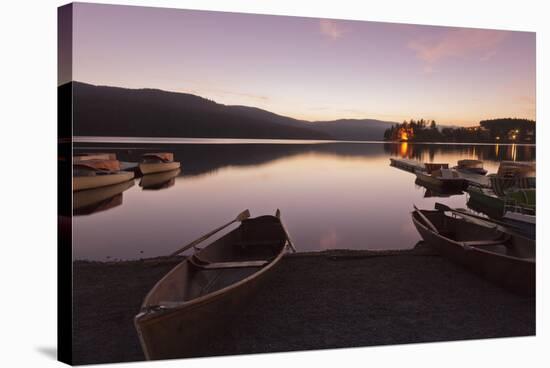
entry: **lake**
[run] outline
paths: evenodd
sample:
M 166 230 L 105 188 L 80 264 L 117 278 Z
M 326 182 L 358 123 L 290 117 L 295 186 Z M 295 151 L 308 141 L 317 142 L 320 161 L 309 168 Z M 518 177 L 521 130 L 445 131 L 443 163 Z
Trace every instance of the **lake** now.
M 389 157 L 411 158 L 426 162 L 444 162 L 454 166 L 458 160 L 468 158 L 481 159 L 489 173 L 495 172 L 501 160 L 535 161 L 535 145 L 433 144 L 362 142 L 287 141 L 180 139 L 132 139 L 76 138 L 74 152 L 115 152 L 120 161 L 137 162 L 143 152 L 173 151 L 176 161 L 181 161 L 182 169 L 173 179 L 168 175 L 144 179 L 138 178 L 124 186 L 99 193 L 100 203 L 92 203 L 78 191 L 78 202 L 87 204 L 73 212 L 73 258 L 78 259 L 103 260 L 132 259 L 166 255 L 216 227 L 229 221 L 244 209 L 249 209 L 253 217 L 265 214 L 274 214 L 279 207 L 284 222 L 298 251 L 321 251 L 327 249 L 405 249 L 414 247 L 420 238 L 412 223 L 410 215 L 414 203 L 420 208 L 432 208 L 438 201 L 454 207 L 466 207 L 467 193 L 442 197 L 415 183 L 415 175 L 390 166 Z

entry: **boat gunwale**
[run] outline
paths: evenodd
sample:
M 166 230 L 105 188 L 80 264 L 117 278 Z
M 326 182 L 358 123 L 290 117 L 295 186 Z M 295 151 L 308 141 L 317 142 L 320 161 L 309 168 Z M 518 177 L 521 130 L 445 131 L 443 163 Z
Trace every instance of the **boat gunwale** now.
M 495 252 L 482 248 L 478 246 L 468 246 L 461 243 L 455 240 L 443 236 L 443 235 L 434 232 L 427 227 L 414 216 L 415 212 L 414 210 L 412 213 L 413 214 L 412 219 L 415 225 L 417 225 L 421 227 L 428 232 L 439 239 L 449 242 L 465 251 L 471 251 L 473 250 L 482 253 L 488 254 L 493 256 L 522 262 L 530 264 L 536 263 L 535 259 L 534 257 L 524 258 L 516 257 Z M 529 241 L 533 241 L 528 238 L 517 234 L 512 236 L 523 238 Z M 418 210 L 420 211 L 441 212 L 436 210 Z M 442 216 L 446 216 L 444 212 Z
M 150 310 L 146 311 L 147 306 L 145 305 L 150 296 L 162 282 L 186 263 L 190 263 L 188 257 L 187 257 L 175 266 L 153 286 L 146 296 L 141 306 L 141 310 L 134 318 L 136 324 L 153 319 L 167 317 L 176 312 L 182 309 L 186 309 L 196 307 L 215 300 L 220 294 L 224 294 L 260 276 L 276 264 L 277 264 L 284 255 L 288 247 L 288 240 L 285 233 L 285 241 L 276 257 L 272 259 L 269 263 L 262 267 L 257 271 L 237 282 L 226 287 L 182 303 L 175 306 L 165 307 L 155 311 Z M 269 215 L 268 216 L 275 218 L 280 221 L 277 217 Z M 238 227 L 230 232 L 228 234 L 238 229 Z

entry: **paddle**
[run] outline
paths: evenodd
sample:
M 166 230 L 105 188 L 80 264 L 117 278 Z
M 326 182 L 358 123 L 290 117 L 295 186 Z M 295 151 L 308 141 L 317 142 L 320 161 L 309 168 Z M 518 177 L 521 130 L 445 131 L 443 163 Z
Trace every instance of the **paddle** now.
M 294 252 L 296 252 L 296 248 L 294 246 L 292 242 L 289 234 L 283 222 L 281 217 L 281 213 L 280 209 L 277 209 L 276 212 L 276 217 L 279 218 L 281 225 L 286 235 L 288 243 L 293 251 Z
M 423 220 L 430 229 L 437 234 L 439 233 L 438 229 L 435 226 L 413 203 L 413 206 L 415 211 Z
M 232 224 L 236 222 L 241 222 L 246 219 L 250 217 L 250 213 L 248 209 L 239 214 L 235 219 L 220 227 L 208 233 L 170 254 L 170 256 L 175 256 L 205 240 L 216 233 Z
M 512 226 L 506 223 L 496 220 L 487 218 L 463 211 L 451 208 L 444 204 L 440 203 L 435 203 L 435 209 L 457 213 L 470 218 L 469 220 L 465 218 L 465 220 L 474 223 L 487 227 L 494 228 L 502 232 L 509 233 L 514 230 L 509 230 Z M 479 221 L 473 221 L 473 219 L 477 219 Z M 495 225 L 493 226 L 487 226 L 489 225 Z

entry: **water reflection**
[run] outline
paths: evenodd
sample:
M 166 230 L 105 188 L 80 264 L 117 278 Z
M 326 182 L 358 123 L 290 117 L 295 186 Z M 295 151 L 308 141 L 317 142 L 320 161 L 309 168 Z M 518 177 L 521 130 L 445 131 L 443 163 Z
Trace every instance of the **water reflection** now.
M 180 169 L 170 171 L 152 174 L 144 175 L 141 179 L 139 185 L 144 190 L 157 190 L 166 189 L 174 186 L 175 182 L 175 178 L 179 175 L 181 171 Z
M 122 193 L 134 185 L 134 179 L 126 182 L 108 186 L 98 188 L 79 191 L 73 193 L 73 215 L 77 216 L 84 215 L 88 215 L 99 212 L 108 210 L 116 207 L 122 205 L 123 201 L 123 195 Z
M 456 194 L 444 197 L 430 189 L 415 185 L 415 175 L 389 167 L 389 157 L 395 156 L 419 159 L 425 161 L 448 162 L 452 167 L 459 159 L 471 158 L 482 159 L 488 172 L 496 172 L 499 160 L 512 159 L 510 146 L 478 145 L 480 146 L 374 143 L 330 143 L 326 144 L 203 144 L 181 145 L 78 145 L 76 150 L 114 152 L 121 161 L 136 161 L 144 151 L 173 151 L 176 160 L 182 163 L 183 171 L 167 181 L 158 180 L 168 186 L 171 190 L 141 190 L 149 179 L 141 178 L 141 187 L 133 187 L 124 191 L 124 204 L 90 216 L 81 216 L 74 219 L 74 253 L 76 258 L 103 259 L 107 257 L 124 259 L 165 255 L 223 223 L 245 208 L 250 208 L 253 217 L 272 212 L 274 208 L 280 208 L 286 225 L 299 251 L 313 251 L 328 248 L 373 249 L 395 249 L 412 248 L 419 239 L 409 216 L 413 203 L 422 208 L 432 208 L 437 201 L 456 207 L 466 207 L 466 194 Z M 517 145 L 516 160 L 535 159 L 535 147 Z

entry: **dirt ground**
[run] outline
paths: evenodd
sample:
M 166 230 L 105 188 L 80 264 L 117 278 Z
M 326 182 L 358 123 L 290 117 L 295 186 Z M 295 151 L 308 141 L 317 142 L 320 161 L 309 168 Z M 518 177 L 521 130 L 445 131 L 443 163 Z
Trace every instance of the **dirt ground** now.
M 318 253 L 300 253 L 287 255 L 264 282 L 261 289 L 247 301 L 233 321 L 231 329 L 210 343 L 208 353 L 197 352 L 196 356 L 259 353 L 472 339 L 535 335 L 535 298 L 515 295 L 490 283 L 437 255 L 424 246 L 410 251 L 377 252 L 365 251 L 330 251 Z M 133 323 L 133 319 L 145 295 L 155 283 L 182 258 L 159 258 L 133 261 L 107 263 L 79 261 L 74 263 L 74 364 L 87 364 L 144 360 Z

